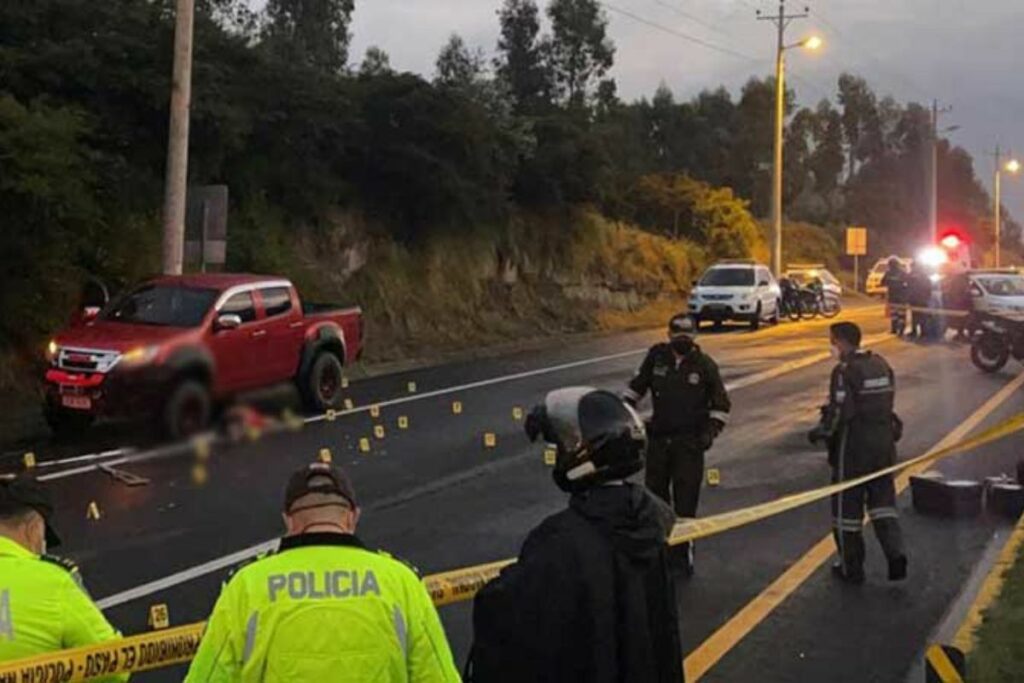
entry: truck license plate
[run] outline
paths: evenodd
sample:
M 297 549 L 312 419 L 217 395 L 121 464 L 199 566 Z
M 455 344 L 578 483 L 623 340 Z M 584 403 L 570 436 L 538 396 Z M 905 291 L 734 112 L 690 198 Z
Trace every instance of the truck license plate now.
M 63 406 L 69 408 L 79 410 L 91 410 L 91 399 L 85 396 L 69 395 L 64 395 L 61 397 Z

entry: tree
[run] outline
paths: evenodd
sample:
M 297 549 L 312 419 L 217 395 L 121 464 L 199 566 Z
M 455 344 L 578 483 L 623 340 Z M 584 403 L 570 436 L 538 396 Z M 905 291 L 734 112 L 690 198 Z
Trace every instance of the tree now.
M 516 110 L 521 113 L 537 111 L 540 107 L 550 101 L 552 86 L 552 75 L 546 58 L 550 46 L 548 42 L 539 39 L 540 25 L 538 8 L 533 0 L 506 0 L 504 6 L 498 11 L 501 29 L 498 44 L 499 57 L 494 60 L 498 77 L 507 87 L 515 103 Z
M 362 62 L 359 69 L 359 75 L 363 78 L 369 78 L 382 76 L 393 73 L 389 56 L 383 49 L 376 46 L 369 46 L 366 51 Z
M 264 33 L 264 39 L 267 46 L 286 59 L 312 67 L 323 72 L 335 74 L 341 72 L 347 64 L 350 35 L 348 31 L 355 0 L 268 0 L 265 10 L 267 21 Z
M 877 141 L 877 131 L 879 126 L 876 97 L 864 79 L 844 72 L 838 79 L 838 101 L 842 109 L 842 126 L 845 137 L 848 160 L 847 167 L 847 180 L 851 179 L 856 171 L 857 162 L 866 158 L 867 150 L 864 146 L 864 142 Z
M 480 50 L 470 51 L 459 34 L 452 34 L 447 42 L 440 52 L 436 62 L 436 68 L 435 83 L 443 87 L 467 89 L 475 85 L 482 75 L 484 70 L 484 59 Z
M 551 58 L 555 83 L 570 108 L 578 109 L 585 105 L 592 83 L 603 77 L 613 64 L 615 49 L 607 34 L 607 20 L 597 0 L 552 0 L 547 11 L 552 23 L 553 37 L 551 49 Z

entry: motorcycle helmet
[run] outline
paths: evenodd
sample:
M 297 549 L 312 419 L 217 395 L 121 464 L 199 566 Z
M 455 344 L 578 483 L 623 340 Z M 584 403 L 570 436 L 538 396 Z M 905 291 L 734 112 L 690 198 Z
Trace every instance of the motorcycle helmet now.
M 556 447 L 556 458 L 553 474 L 554 481 L 563 491 L 574 493 L 605 482 L 626 478 L 642 469 L 647 441 L 643 423 L 633 409 L 611 392 L 590 387 L 572 387 L 552 391 L 547 396 L 544 403 L 533 408 L 526 420 L 525 431 L 532 442 L 541 437 Z

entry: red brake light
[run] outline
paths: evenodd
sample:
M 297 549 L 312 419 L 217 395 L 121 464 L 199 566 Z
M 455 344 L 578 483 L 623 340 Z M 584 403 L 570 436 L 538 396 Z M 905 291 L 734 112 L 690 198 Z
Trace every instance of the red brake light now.
M 957 235 L 953 234 L 948 234 L 942 238 L 940 242 L 942 246 L 950 250 L 958 248 L 961 244 L 961 239 Z

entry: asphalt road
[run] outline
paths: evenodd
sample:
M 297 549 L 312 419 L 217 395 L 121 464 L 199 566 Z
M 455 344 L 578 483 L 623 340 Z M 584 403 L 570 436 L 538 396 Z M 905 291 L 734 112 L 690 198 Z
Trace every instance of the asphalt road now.
M 529 408 L 555 387 L 582 384 L 620 390 L 660 332 L 643 332 L 563 344 L 550 349 L 354 382 L 349 390 L 357 406 L 409 396 L 407 382 L 416 382 L 417 394 L 408 402 L 382 408 L 379 420 L 364 412 L 214 452 L 205 485 L 193 483 L 187 457 L 122 466 L 152 482 L 131 489 L 97 472 L 53 480 L 61 507 L 58 522 L 67 540 L 62 552 L 79 561 L 93 595 L 118 603 L 106 612 L 125 633 L 144 631 L 149 604 L 167 603 L 175 625 L 204 619 L 228 570 L 220 559 L 271 539 L 280 532 L 280 491 L 287 474 L 326 447 L 350 470 L 365 509 L 360 534 L 370 545 L 387 549 L 428 573 L 514 556 L 526 532 L 565 504 L 537 447 L 528 443 L 512 413 L 515 407 Z M 742 624 L 733 618 L 829 532 L 828 504 L 814 505 L 698 543 L 698 576 L 679 582 L 684 649 L 715 660 L 703 679 L 729 681 L 895 681 L 904 676 L 971 571 L 993 530 L 1004 522 L 984 516 L 967 520 L 934 519 L 913 513 L 907 493 L 900 500 L 911 559 L 909 582 L 888 585 L 878 549 L 869 536 L 869 583 L 856 589 L 834 584 L 825 567 L 796 583 L 778 607 Z M 704 490 L 702 514 L 729 510 L 826 484 L 829 472 L 823 456 L 804 441 L 827 387 L 827 322 L 817 321 L 747 332 L 701 335 L 700 344 L 715 356 L 733 389 L 733 422 L 709 455 L 709 465 L 721 469 L 722 485 Z M 898 410 L 907 425 L 900 456 L 913 457 L 934 446 L 1015 378 L 1013 367 L 993 377 L 980 374 L 969 362 L 965 348 L 952 344 L 921 345 L 885 338 L 880 308 L 850 310 L 844 317 L 861 322 L 875 349 L 890 360 L 898 376 Z M 1011 439 L 944 463 L 940 468 L 972 479 L 1014 470 L 1017 454 Z M 445 607 L 441 614 L 460 665 L 471 641 L 469 604 Z M 1018 390 L 984 416 L 983 427 L 1024 409 L 1024 395 Z M 137 676 L 144 681 L 180 680 L 180 669 Z M 99 521 L 85 520 L 86 508 L 94 500 L 103 514 Z M 372 440 L 372 452 L 363 455 L 356 446 L 362 436 Z M 128 600 L 123 592 L 141 586 L 145 595 Z M 484 447 L 485 432 L 496 434 L 496 448 Z M 373 438 L 374 424 L 385 426 L 385 439 Z M 458 386 L 503 377 L 477 389 Z M 169 577 L 168 586 L 144 588 L 147 584 Z M 460 416 L 452 413 L 454 399 L 464 404 Z M 408 418 L 408 430 L 397 429 L 399 416 Z

